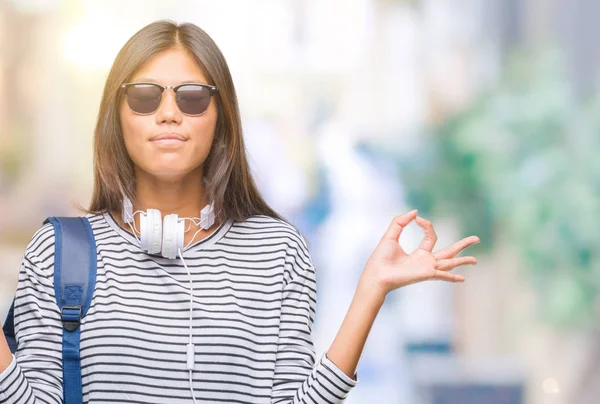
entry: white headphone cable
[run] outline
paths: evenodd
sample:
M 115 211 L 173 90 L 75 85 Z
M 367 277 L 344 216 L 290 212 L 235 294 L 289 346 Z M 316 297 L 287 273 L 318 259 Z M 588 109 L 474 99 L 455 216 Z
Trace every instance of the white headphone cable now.
M 193 373 L 195 365 L 195 348 L 193 344 L 192 337 L 193 333 L 192 332 L 193 306 L 193 284 L 191 274 L 189 269 L 184 261 L 181 249 L 178 249 L 179 256 L 187 272 L 189 279 L 190 305 L 189 330 L 189 342 L 187 346 L 187 367 L 189 374 L 190 389 L 194 403 L 196 404 L 196 400 L 193 387 Z
M 135 223 L 134 221 L 134 226 L 132 227 L 131 223 L 128 223 L 128 224 L 132 231 L 132 233 L 136 239 L 137 239 L 141 246 L 141 241 L 138 237 L 136 233 L 136 231 L 135 232 L 134 229 L 136 230 L 135 228 Z
M 192 328 L 193 312 L 193 284 L 191 274 L 184 260 L 181 248 L 178 248 L 179 256 L 187 272 L 189 280 L 190 304 L 189 329 L 189 342 L 187 345 L 186 357 L 187 361 L 187 369 L 189 373 L 189 381 L 191 393 L 194 404 L 197 404 L 193 387 L 193 373 L 195 366 L 195 347 L 193 344 L 193 332 Z M 134 236 L 141 245 L 141 241 L 136 234 L 138 231 L 134 220 L 132 227 L 130 221 L 126 221 L 131 229 Z M 193 236 L 191 240 L 187 245 L 190 246 L 197 234 L 202 230 L 200 228 Z M 139 212 L 143 214 L 145 212 L 137 210 L 132 216 Z M 187 218 L 189 220 L 193 223 L 196 224 L 195 220 Z M 186 218 L 182 218 L 178 220 L 186 221 Z

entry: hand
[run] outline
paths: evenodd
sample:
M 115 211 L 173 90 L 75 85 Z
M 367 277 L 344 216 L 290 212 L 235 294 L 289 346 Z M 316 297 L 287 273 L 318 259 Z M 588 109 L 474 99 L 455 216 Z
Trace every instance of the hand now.
M 460 257 L 454 257 L 466 248 L 480 241 L 478 237 L 472 236 L 463 239 L 446 248 L 434 253 L 432 251 L 437 241 L 437 236 L 431 222 L 417 216 L 417 209 L 400 216 L 396 216 L 369 259 L 359 282 L 374 287 L 385 296 L 391 291 L 410 284 L 432 279 L 442 280 L 452 282 L 464 282 L 464 276 L 448 272 L 456 267 L 467 264 L 476 264 L 477 260 L 472 256 Z M 412 220 L 416 220 L 417 224 L 424 229 L 425 237 L 417 249 L 408 255 L 400 246 L 398 241 L 402 231 Z

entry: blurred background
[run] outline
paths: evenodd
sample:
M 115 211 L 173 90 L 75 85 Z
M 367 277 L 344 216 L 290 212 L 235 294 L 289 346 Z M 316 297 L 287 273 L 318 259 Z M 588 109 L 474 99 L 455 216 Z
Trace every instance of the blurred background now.
M 92 188 L 92 137 L 105 78 L 117 52 L 130 36 L 152 21 L 165 18 L 199 25 L 213 37 L 228 61 L 238 93 L 253 172 L 266 200 L 306 235 L 318 276 L 318 306 L 314 337 L 318 355 L 329 347 L 345 314 L 366 261 L 394 216 L 416 208 L 437 227 L 439 249 L 473 233 L 483 241 L 468 252 L 479 257 L 479 266 L 457 270 L 468 278 L 464 284 L 430 282 L 399 289 L 389 296 L 375 324 L 359 366 L 360 381 L 347 403 L 475 404 L 590 404 L 600 402 L 600 229 L 596 221 L 600 214 L 600 112 L 599 73 L 600 2 L 593 0 L 256 0 L 189 1 L 0 0 L 0 212 L 0 318 L 4 318 L 12 299 L 24 247 L 47 216 L 80 214 L 74 205 L 88 205 Z M 412 223 L 401 237 L 402 246 L 411 251 L 422 239 L 422 230 Z

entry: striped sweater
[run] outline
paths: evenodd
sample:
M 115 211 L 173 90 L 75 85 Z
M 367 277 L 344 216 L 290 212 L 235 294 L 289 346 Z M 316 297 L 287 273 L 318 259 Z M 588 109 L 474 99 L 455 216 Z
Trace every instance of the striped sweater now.
M 311 334 L 316 309 L 316 281 L 315 270 L 304 239 L 293 227 L 282 221 L 265 216 L 254 216 L 242 222 L 227 221 L 207 237 L 186 248 L 183 255 L 192 277 L 194 296 L 193 341 L 196 349 L 193 383 L 196 399 L 202 403 L 341 403 L 358 381 L 357 376 L 350 378 L 324 355 L 317 360 Z M 186 368 L 186 345 L 189 341 L 189 278 L 181 260 L 171 260 L 144 252 L 133 234 L 119 226 L 109 212 L 101 215 L 88 215 L 97 244 L 97 278 L 91 306 L 81 325 L 81 353 L 83 403 L 192 403 L 188 372 Z M 20 270 L 15 306 L 15 329 L 19 347 L 9 367 L 0 374 L 0 402 L 15 404 L 62 404 L 62 365 L 61 358 L 62 326 L 53 288 L 54 262 L 54 230 L 49 223 L 35 233 L 26 249 Z

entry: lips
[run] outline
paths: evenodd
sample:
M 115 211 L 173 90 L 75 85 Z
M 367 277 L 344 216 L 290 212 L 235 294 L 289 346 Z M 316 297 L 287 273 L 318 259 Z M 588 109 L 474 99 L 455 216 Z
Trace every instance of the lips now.
M 158 135 L 151 138 L 150 141 L 164 141 L 168 140 L 181 141 L 183 142 L 187 140 L 185 137 L 179 134 L 175 133 L 163 133 Z

